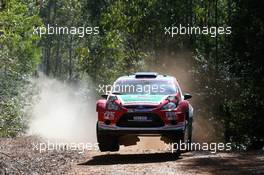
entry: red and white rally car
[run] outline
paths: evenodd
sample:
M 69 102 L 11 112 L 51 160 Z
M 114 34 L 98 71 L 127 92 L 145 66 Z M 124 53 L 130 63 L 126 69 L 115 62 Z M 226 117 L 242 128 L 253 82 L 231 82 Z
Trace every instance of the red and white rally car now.
M 183 95 L 176 78 L 167 75 L 163 75 L 153 72 L 141 72 L 126 76 L 122 76 L 115 81 L 110 94 L 102 95 L 103 99 L 99 99 L 97 102 L 96 111 L 98 112 L 97 133 L 97 138 L 100 151 L 119 151 L 119 145 L 132 145 L 139 141 L 138 136 L 144 135 L 145 136 L 161 136 L 161 139 L 167 143 L 183 142 L 187 143 L 191 143 L 192 137 L 193 108 L 187 100 L 192 97 L 188 94 Z

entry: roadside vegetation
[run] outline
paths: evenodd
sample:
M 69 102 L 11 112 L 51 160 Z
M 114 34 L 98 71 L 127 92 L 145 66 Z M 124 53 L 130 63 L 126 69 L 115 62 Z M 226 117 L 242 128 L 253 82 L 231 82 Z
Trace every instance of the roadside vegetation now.
M 139 71 L 150 71 L 150 65 L 157 63 L 165 54 L 169 57 L 175 54 L 187 51 L 192 54 L 185 63 L 193 63 L 189 70 L 192 74 L 196 90 L 194 96 L 200 99 L 200 103 L 195 104 L 197 114 L 213 111 L 206 120 L 216 123 L 224 128 L 223 135 L 226 142 L 231 142 L 238 148 L 263 148 L 264 130 L 263 110 L 264 106 L 263 88 L 264 82 L 263 76 L 264 36 L 264 18 L 263 13 L 264 1 L 246 0 L 242 1 L 226 0 L 201 1 L 195 0 L 171 0 L 167 1 L 149 0 L 144 1 L 106 0 L 89 1 L 83 0 L 0 0 L 0 137 L 14 137 L 23 132 L 27 126 L 25 106 L 30 107 L 32 94 L 28 94 L 26 90 L 31 86 L 29 78 L 37 75 L 38 70 L 48 76 L 67 81 L 73 81 L 78 80 L 87 75 L 97 84 L 105 84 L 110 83 L 119 76 Z M 164 34 L 164 27 L 180 26 L 231 26 L 232 35 L 217 35 L 213 38 L 209 35 L 178 35 L 173 37 Z M 32 33 L 34 26 L 47 26 L 84 26 L 99 27 L 100 31 L 98 35 L 86 35 L 82 37 L 71 35 L 44 35 L 40 37 Z

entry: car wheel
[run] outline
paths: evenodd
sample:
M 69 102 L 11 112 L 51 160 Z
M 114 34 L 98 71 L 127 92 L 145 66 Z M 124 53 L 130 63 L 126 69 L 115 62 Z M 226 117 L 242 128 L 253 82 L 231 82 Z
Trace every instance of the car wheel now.
M 184 143 L 185 143 L 187 148 L 186 151 L 190 151 L 192 140 L 192 122 L 189 121 L 186 125 L 183 138 L 182 139 Z
M 173 145 L 173 150 L 175 151 L 172 152 L 175 157 L 181 156 L 179 155 L 181 154 L 180 145 L 181 139 L 183 134 L 179 135 L 181 136 L 176 137 L 174 142 Z
M 115 139 L 117 138 L 112 138 L 114 137 L 104 135 L 104 136 L 101 135 L 97 137 L 98 141 L 99 150 L 102 152 L 110 151 L 114 152 L 115 151 L 119 151 L 119 145 L 117 140 Z
M 98 128 L 97 130 L 97 138 L 99 149 L 102 152 L 110 151 L 114 152 L 115 151 L 119 151 L 119 148 L 118 139 L 114 136 L 106 134 L 100 134 L 102 133 L 98 132 Z
M 180 155 L 181 153 L 186 151 L 190 151 L 192 140 L 192 123 L 190 122 L 189 121 L 186 125 L 185 130 L 181 133 L 177 135 L 174 139 L 173 149 L 176 151 L 174 152 L 176 155 Z M 186 147 L 181 147 L 183 145 L 180 144 L 185 144 L 185 146 Z M 181 150 L 182 149 L 183 149 L 186 148 L 185 150 Z M 180 150 L 180 147 L 182 148 Z
M 192 141 L 192 123 L 193 122 L 189 121 L 186 127 L 185 132 L 184 141 L 189 147 L 190 148 Z

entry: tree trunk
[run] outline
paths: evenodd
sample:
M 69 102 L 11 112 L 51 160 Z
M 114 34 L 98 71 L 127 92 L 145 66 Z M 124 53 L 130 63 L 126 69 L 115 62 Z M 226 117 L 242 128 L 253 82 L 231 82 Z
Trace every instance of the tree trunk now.
M 55 69 L 54 73 L 55 71 L 55 76 L 57 77 L 61 76 L 61 59 L 60 54 L 61 46 L 60 48 L 61 42 L 61 36 L 58 37 L 56 52 L 55 65 Z
M 218 34 L 216 34 L 215 41 L 215 68 L 217 72 L 218 70 Z M 215 26 L 218 27 L 218 0 L 215 0 Z
M 69 51 L 69 78 L 71 81 L 72 77 L 73 63 L 73 62 L 72 58 L 73 60 L 72 55 L 72 35 L 70 35 Z

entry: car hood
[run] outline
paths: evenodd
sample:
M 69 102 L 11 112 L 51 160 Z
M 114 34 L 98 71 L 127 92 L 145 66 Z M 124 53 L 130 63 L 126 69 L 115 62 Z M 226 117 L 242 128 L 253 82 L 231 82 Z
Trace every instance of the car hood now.
M 119 99 L 121 100 L 122 104 L 126 105 L 129 104 L 150 104 L 157 105 L 165 99 L 168 95 L 118 95 Z

